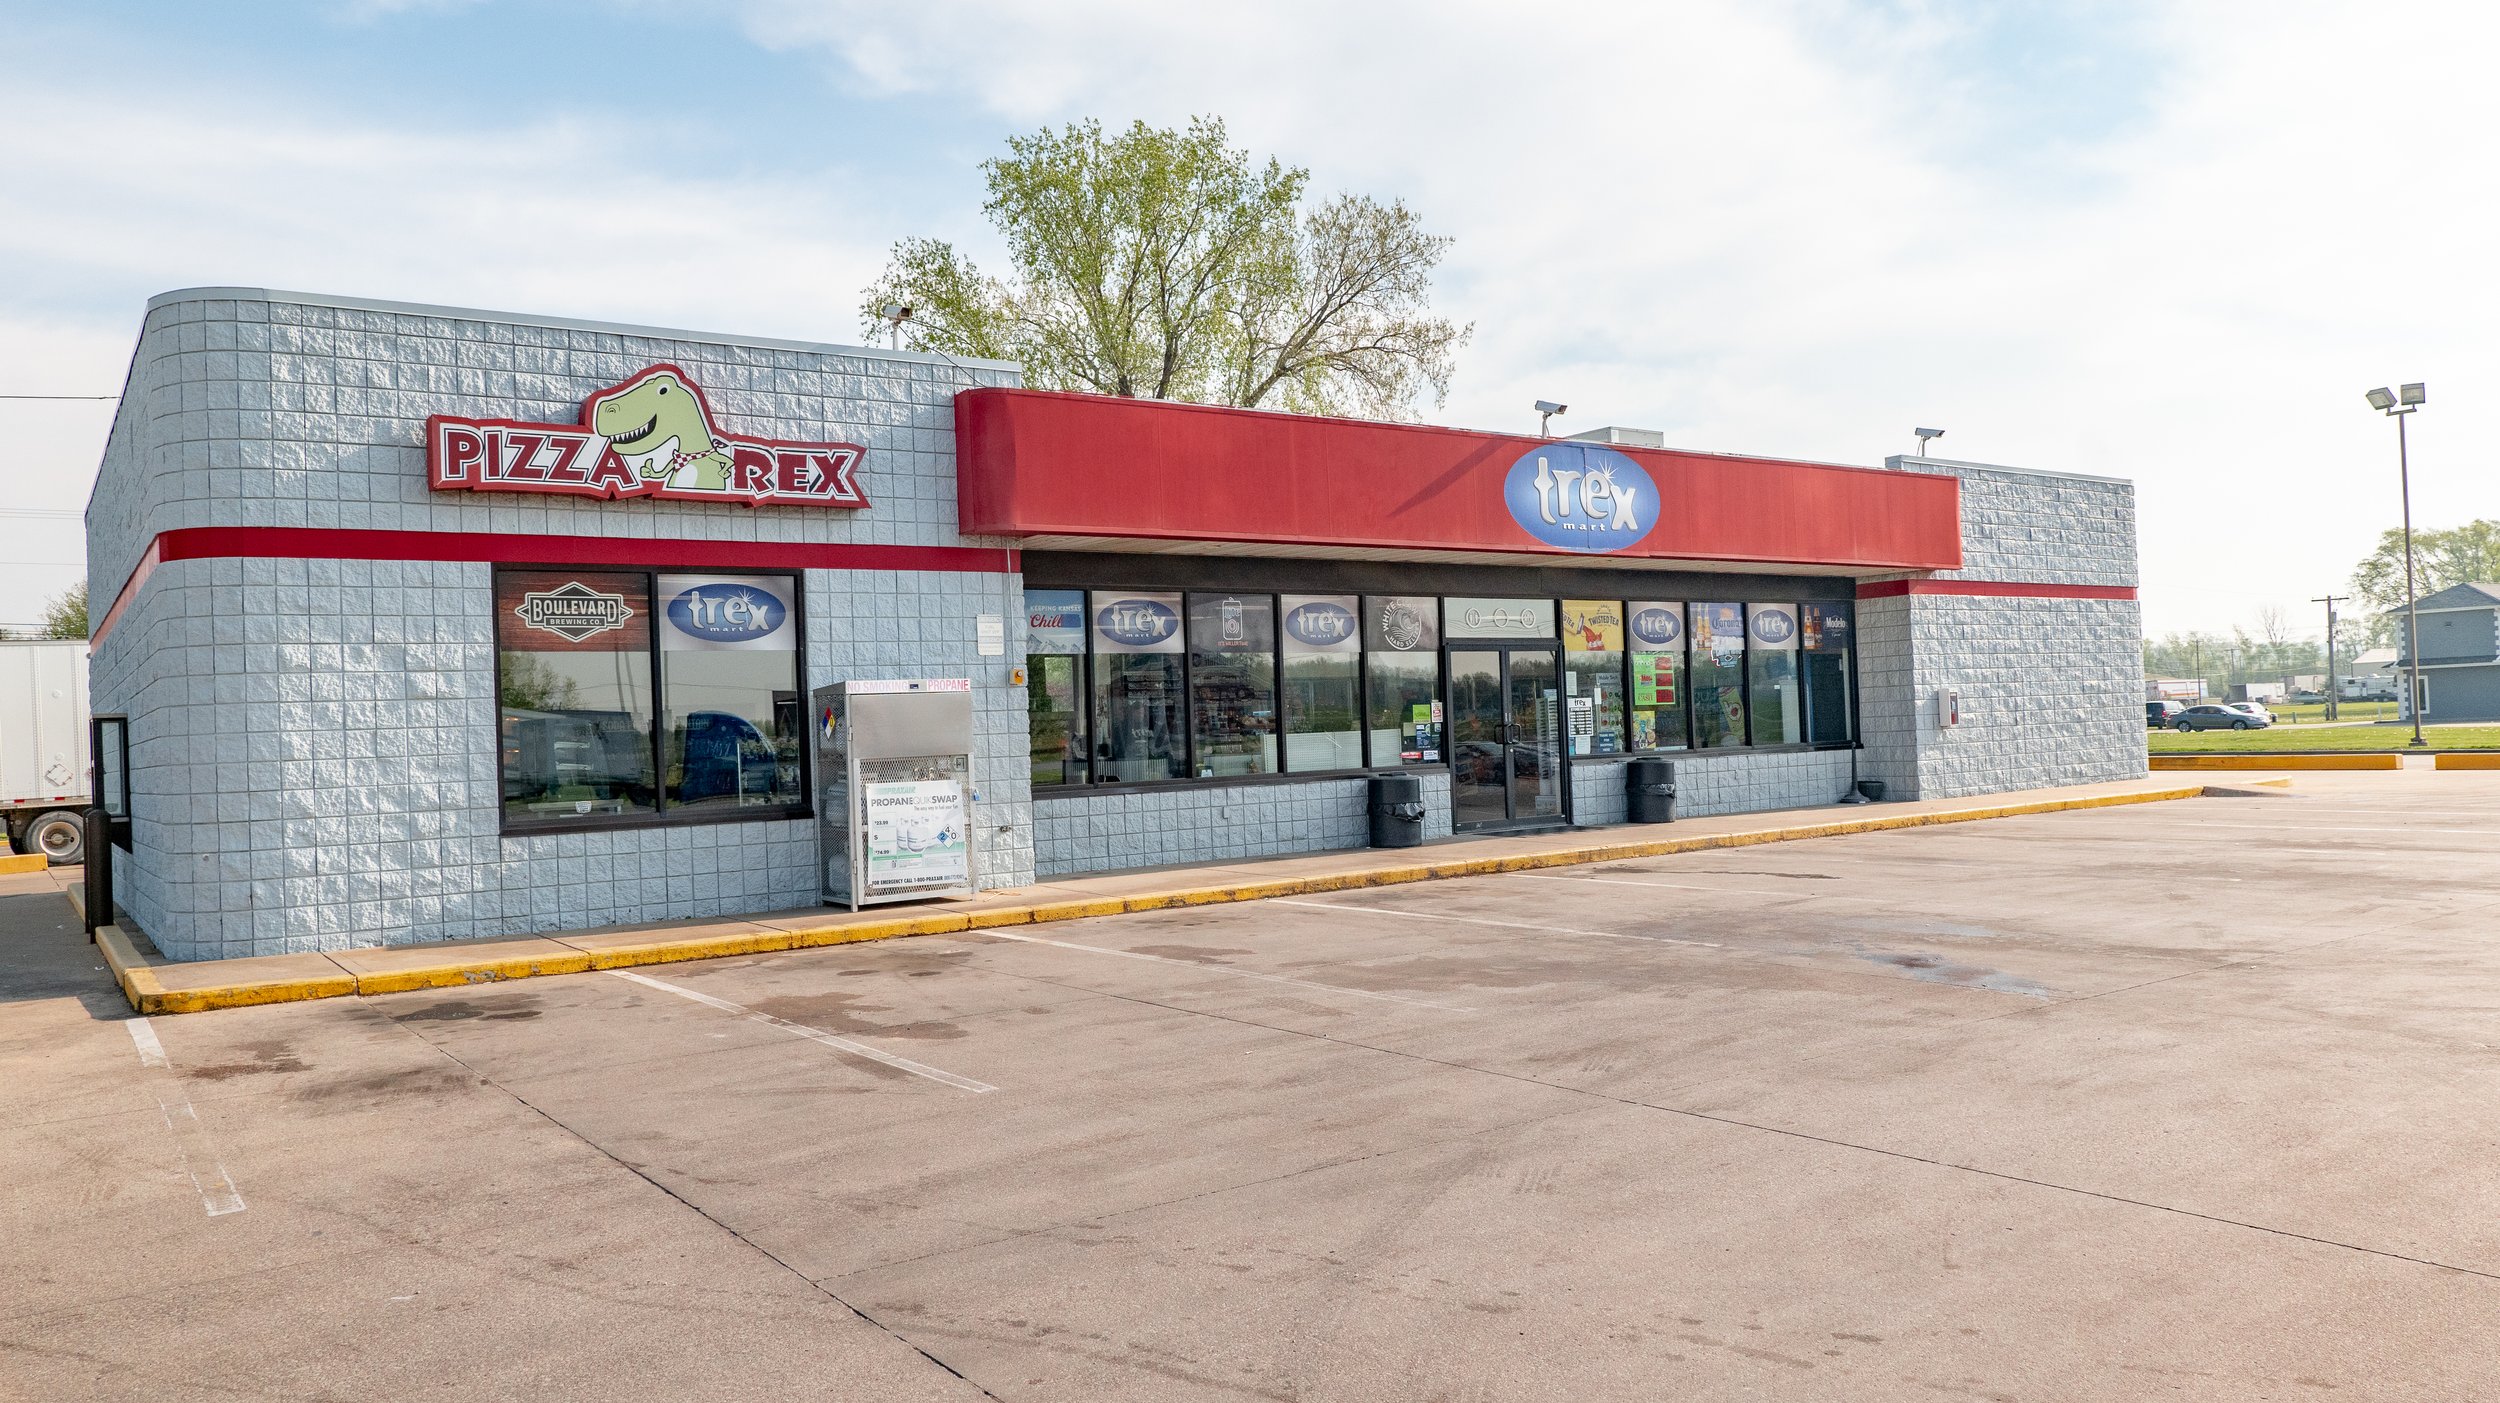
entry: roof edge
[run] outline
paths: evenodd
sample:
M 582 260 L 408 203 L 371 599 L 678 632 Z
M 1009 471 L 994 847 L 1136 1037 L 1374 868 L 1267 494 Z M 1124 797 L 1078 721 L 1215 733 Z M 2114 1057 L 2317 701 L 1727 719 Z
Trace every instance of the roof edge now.
M 146 312 L 181 303 L 223 300 L 270 302 L 566 329 L 753 348 L 864 356 L 905 363 L 1022 371 L 1017 362 L 837 343 L 812 342 L 555 316 L 252 287 L 202 286 L 165 291 L 148 299 Z

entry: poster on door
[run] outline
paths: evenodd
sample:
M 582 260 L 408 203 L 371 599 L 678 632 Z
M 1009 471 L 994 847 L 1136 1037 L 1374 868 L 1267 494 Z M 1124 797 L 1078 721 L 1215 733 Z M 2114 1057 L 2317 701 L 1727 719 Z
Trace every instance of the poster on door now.
M 867 900 L 970 886 L 967 805 L 961 779 L 864 782 L 862 790 L 865 881 L 860 895 Z

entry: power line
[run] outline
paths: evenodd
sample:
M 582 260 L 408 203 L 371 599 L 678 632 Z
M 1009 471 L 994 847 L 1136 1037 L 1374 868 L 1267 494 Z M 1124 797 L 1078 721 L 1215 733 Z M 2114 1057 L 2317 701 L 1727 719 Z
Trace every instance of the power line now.
M 46 401 L 108 401 L 117 400 L 122 397 L 118 395 L 64 395 L 0 393 L 0 399 L 11 400 Z
M 74 509 L 44 509 L 0 507 L 0 517 L 19 518 L 37 518 L 78 519 L 83 518 L 85 512 Z

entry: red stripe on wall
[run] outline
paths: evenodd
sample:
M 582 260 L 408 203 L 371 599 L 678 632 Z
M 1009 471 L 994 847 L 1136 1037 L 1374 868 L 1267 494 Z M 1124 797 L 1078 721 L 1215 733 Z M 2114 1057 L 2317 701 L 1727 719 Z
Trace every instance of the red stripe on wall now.
M 165 531 L 155 538 L 90 639 L 100 642 L 159 563 L 212 558 L 288 558 L 628 566 L 715 570 L 760 569 L 820 569 L 1014 573 L 1020 569 L 1020 554 L 1011 549 L 509 534 L 266 527 L 200 527 Z
M 1928 579 L 1905 579 L 1865 582 L 1858 584 L 1855 596 L 1861 600 L 1910 596 L 1935 596 L 2133 600 L 2139 596 L 2136 587 L 2126 586 Z

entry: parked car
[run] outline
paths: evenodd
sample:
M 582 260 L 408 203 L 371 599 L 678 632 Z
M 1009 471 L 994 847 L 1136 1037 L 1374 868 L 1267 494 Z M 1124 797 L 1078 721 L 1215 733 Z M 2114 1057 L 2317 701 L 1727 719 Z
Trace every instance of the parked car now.
M 2270 719 L 2220 704 L 2201 704 L 2181 710 L 2169 723 L 2174 729 L 2181 732 L 2210 729 L 2244 730 L 2271 725 Z
M 2174 717 L 2186 708 L 2183 704 L 2174 700 L 2163 699 L 2145 702 L 2146 720 L 2148 727 L 2157 729 L 2169 725 Z
M 2272 724 L 2276 719 L 2272 712 L 2261 703 L 2255 702 L 2224 703 L 2227 708 L 2261 720 L 2264 724 Z

